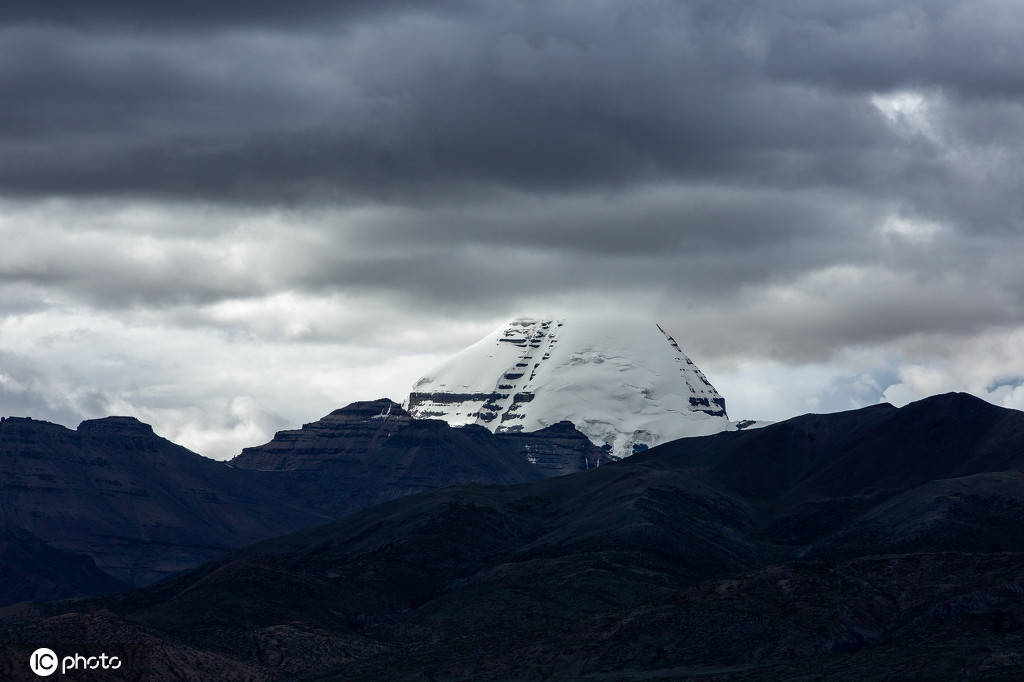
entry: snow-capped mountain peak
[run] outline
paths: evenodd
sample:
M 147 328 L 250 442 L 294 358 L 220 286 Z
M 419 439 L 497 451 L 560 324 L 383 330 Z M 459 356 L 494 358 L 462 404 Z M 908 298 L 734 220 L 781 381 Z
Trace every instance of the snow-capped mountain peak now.
M 480 424 L 494 431 L 536 430 L 564 420 L 570 421 L 596 444 L 621 457 L 679 437 L 709 434 L 735 428 L 726 415 L 725 400 L 661 324 L 628 324 L 619 319 L 581 318 L 516 318 L 459 353 L 415 383 L 408 401 L 409 412 L 416 418 L 440 418 L 454 425 Z

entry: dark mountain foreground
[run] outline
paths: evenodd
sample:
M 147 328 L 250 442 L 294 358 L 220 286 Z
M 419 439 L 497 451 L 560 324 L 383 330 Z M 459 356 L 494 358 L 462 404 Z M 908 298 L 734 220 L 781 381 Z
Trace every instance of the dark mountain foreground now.
M 152 587 L 86 601 L 11 606 L 0 615 L 1 660 L 22 661 L 36 645 L 68 650 L 96 640 L 123 647 L 133 664 L 118 679 L 503 680 L 1024 679 L 1024 545 L 1019 530 L 1024 462 L 1024 415 L 960 394 L 938 396 L 898 409 L 886 405 L 830 415 L 807 415 L 761 429 L 680 440 L 595 470 L 511 486 L 465 485 L 393 500 L 334 522 L 248 547 Z
M 95 562 L 87 556 L 57 549 L 46 544 L 31 534 L 17 528 L 0 528 L 0 603 L 6 604 L 23 601 L 47 601 L 111 593 L 127 589 L 129 585 L 115 579 L 97 568 Z
M 247 449 L 230 464 L 205 458 L 154 434 L 151 427 L 127 416 L 85 421 L 76 430 L 20 417 L 0 420 L 0 528 L 7 529 L 6 541 L 0 544 L 0 566 L 18 568 L 44 551 L 19 539 L 31 537 L 52 549 L 89 557 L 106 578 L 89 582 L 83 568 L 63 581 L 57 573 L 41 578 L 36 592 L 26 583 L 0 591 L 0 603 L 104 593 L 118 581 L 143 586 L 195 567 L 234 548 L 324 522 L 397 497 L 462 482 L 515 483 L 595 465 L 603 454 L 570 425 L 560 425 L 535 434 L 517 434 L 517 440 L 495 436 L 479 426 L 456 430 L 437 420 L 414 420 L 388 399 L 351 405 L 299 430 L 282 432 L 264 446 Z M 530 462 L 523 447 L 548 453 L 549 468 Z
M 234 471 L 223 463 L 204 458 L 155 435 L 149 426 L 127 416 L 85 421 L 74 431 L 51 423 L 9 417 L 0 422 L 0 513 L 3 527 L 23 529 L 55 548 L 91 556 L 99 568 L 119 580 L 140 586 L 195 566 L 240 545 L 287 532 L 331 518 L 291 501 L 251 472 Z

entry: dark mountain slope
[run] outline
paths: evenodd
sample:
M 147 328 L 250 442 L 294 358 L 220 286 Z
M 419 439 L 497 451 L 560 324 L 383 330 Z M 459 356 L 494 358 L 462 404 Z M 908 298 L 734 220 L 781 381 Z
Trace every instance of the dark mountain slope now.
M 466 636 L 453 624 L 456 635 L 414 644 L 345 664 L 312 680 L 372 680 L 384 675 L 395 681 L 436 680 L 939 680 L 955 679 L 1018 680 L 1024 672 L 1024 554 L 939 554 L 935 553 L 867 558 L 831 563 L 806 562 L 769 567 L 680 589 L 663 598 L 539 628 L 490 627 Z
M 353 404 L 299 430 L 281 432 L 267 445 L 247 449 L 230 464 L 205 458 L 155 435 L 150 427 L 128 416 L 86 421 L 75 431 L 50 423 L 11 417 L 0 422 L 0 524 L 23 528 L 54 547 L 90 555 L 103 571 L 136 585 L 144 585 L 198 565 L 233 548 L 317 524 L 391 499 L 460 482 L 515 483 L 598 462 L 604 455 L 570 425 L 560 425 L 536 434 L 517 434 L 515 439 L 497 437 L 481 427 L 453 428 L 441 421 L 413 419 L 389 399 Z M 527 460 L 531 453 L 546 453 L 546 468 Z
M 46 601 L 110 593 L 128 588 L 128 585 L 99 570 L 90 557 L 56 549 L 42 542 L 36 537 L 20 529 L 5 527 L 0 529 L 0 603 L 11 603 L 21 601 Z
M 1022 554 L 927 553 L 829 562 L 805 562 L 774 566 L 669 591 L 660 597 L 631 604 L 603 603 L 593 594 L 591 614 L 562 613 L 563 602 L 550 604 L 547 623 L 519 622 L 514 604 L 509 604 L 502 623 L 494 615 L 482 622 L 485 608 L 465 610 L 470 620 L 410 622 L 403 617 L 382 621 L 351 621 L 333 628 L 305 619 L 233 629 L 231 638 L 212 629 L 193 634 L 198 646 L 148 626 L 85 603 L 59 614 L 61 604 L 0 611 L 0 661 L 25 661 L 34 643 L 46 643 L 60 650 L 102 640 L 109 650 L 143 651 L 142 660 L 116 676 L 97 675 L 96 679 L 395 680 L 788 680 L 1020 680 L 1024 670 L 1024 558 Z M 223 603 L 218 601 L 204 614 L 182 614 L 202 624 Z M 6 679 L 31 679 L 25 668 L 15 667 Z M 412 614 L 414 620 L 432 607 L 429 602 Z
M 724 433 L 709 437 L 677 440 L 633 457 L 654 466 L 699 470 L 702 478 L 747 497 L 791 503 L 818 498 L 839 498 L 889 491 L 900 491 L 940 478 L 951 478 L 992 471 L 1019 470 L 1024 466 L 1024 412 L 997 407 L 966 393 L 951 393 L 928 398 L 897 409 L 887 404 L 827 415 L 809 414 L 758 429 Z
M 143 585 L 206 561 L 234 547 L 323 521 L 327 516 L 285 497 L 250 473 L 234 471 L 223 463 L 205 458 L 155 435 L 149 426 L 125 416 L 83 422 L 76 431 L 44 422 L 10 417 L 0 422 L 0 518 L 5 525 L 23 528 L 52 546 L 91 556 L 100 568 L 121 580 Z
M 486 608 L 548 594 L 563 602 L 567 613 L 662 594 L 706 576 L 729 573 L 767 563 L 758 545 L 743 539 L 751 522 L 745 506 L 668 472 L 647 472 L 637 478 L 609 465 L 582 476 L 563 477 L 512 487 L 462 486 L 396 500 L 324 526 L 260 544 L 210 564 L 194 573 L 128 596 L 116 607 L 138 621 L 174 632 L 185 638 L 234 637 L 255 625 L 301 621 L 334 630 L 380 621 L 429 604 L 431 614 L 472 609 L 474 621 L 507 618 L 507 612 Z M 221 604 L 201 635 L 196 633 L 195 622 L 184 614 L 205 614 L 213 603 Z M 549 621 L 551 602 L 532 612 L 523 608 L 523 621 Z
M 112 611 L 123 616 L 125 633 L 140 626 L 193 650 L 232 652 L 238 667 L 275 659 L 267 674 L 287 677 L 374 656 L 389 657 L 424 642 L 522 628 L 566 627 L 572 621 L 662 596 L 702 578 L 760 565 L 768 560 L 742 540 L 742 529 L 722 525 L 724 517 L 741 527 L 750 523 L 744 507 L 663 471 L 639 480 L 604 466 L 586 476 L 594 486 L 578 486 L 583 477 L 565 477 L 512 487 L 464 486 L 399 499 L 324 526 L 269 541 L 210 563 L 197 571 L 121 597 L 72 607 L 76 611 Z M 30 617 L 33 628 L 53 628 L 52 636 L 59 640 L 68 622 L 53 618 L 48 626 Z M 7 627 L 21 630 L 25 625 L 13 616 L 5 620 Z M 65 606 L 51 605 L 42 613 L 57 615 Z M 313 649 L 314 657 L 297 654 Z
M 959 478 L 932 481 L 895 496 L 853 520 L 833 535 L 824 538 L 806 551 L 808 557 L 841 556 L 856 556 L 869 548 L 874 553 L 904 553 L 922 551 L 1018 551 L 1024 547 L 1024 473 L 1017 471 L 977 474 Z
M 986 473 L 1024 470 L 1024 413 L 994 406 L 970 395 L 961 393 L 935 396 L 897 409 L 888 404 L 828 415 L 806 415 L 759 429 L 674 441 L 630 459 L 645 466 L 683 471 L 725 492 L 746 499 L 758 513 L 758 537 L 805 551 L 888 500 L 931 482 Z M 863 534 L 864 544 L 857 547 L 847 544 L 842 556 L 856 556 L 876 549 Z M 996 541 L 985 546 L 993 551 L 1006 548 Z

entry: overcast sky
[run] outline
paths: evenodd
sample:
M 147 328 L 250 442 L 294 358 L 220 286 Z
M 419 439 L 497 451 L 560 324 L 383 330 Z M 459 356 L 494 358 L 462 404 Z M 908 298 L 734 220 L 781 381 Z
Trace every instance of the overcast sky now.
M 0 410 L 66 424 L 109 414 L 136 414 L 163 435 L 207 455 L 223 458 L 356 399 L 403 398 L 413 381 L 442 359 L 519 313 L 616 311 L 634 321 L 662 320 L 726 398 L 731 418 L 775 419 L 964 389 L 1002 405 L 1024 406 L 1024 5 L 1013 0 L 575 1 L 162 2 L 56 0 L 0 3 Z

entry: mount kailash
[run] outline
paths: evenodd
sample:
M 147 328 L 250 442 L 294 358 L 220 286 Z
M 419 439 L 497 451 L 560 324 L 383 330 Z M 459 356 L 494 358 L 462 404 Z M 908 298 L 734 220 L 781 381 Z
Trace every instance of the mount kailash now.
M 453 425 L 479 424 L 494 432 L 535 431 L 566 420 L 613 456 L 621 458 L 677 438 L 704 435 L 762 425 L 751 421 L 730 422 L 724 399 L 661 324 L 633 325 L 611 318 L 514 318 L 416 381 L 406 404 L 413 417 L 441 419 Z

